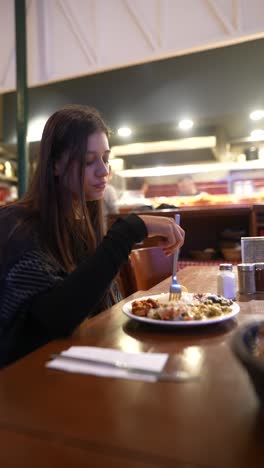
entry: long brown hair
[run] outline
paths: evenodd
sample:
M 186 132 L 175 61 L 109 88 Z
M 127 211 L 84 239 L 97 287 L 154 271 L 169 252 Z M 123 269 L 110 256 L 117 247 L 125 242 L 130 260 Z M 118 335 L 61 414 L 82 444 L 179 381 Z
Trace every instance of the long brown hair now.
M 87 202 L 85 198 L 84 187 L 84 172 L 87 149 L 87 140 L 89 136 L 97 132 L 103 132 L 109 137 L 109 130 L 100 115 L 95 109 L 85 106 L 71 105 L 56 111 L 48 120 L 43 131 L 37 167 L 30 186 L 24 197 L 19 201 L 19 205 L 25 207 L 30 215 L 28 219 L 38 226 L 39 236 L 43 246 L 67 271 L 72 271 L 76 266 L 82 254 L 92 254 L 103 237 L 103 223 L 102 200 Z M 71 191 L 65 189 L 70 177 L 74 162 L 77 162 L 79 183 L 77 191 L 78 204 Z M 59 176 L 55 175 L 55 165 L 62 157 L 65 162 L 63 174 Z

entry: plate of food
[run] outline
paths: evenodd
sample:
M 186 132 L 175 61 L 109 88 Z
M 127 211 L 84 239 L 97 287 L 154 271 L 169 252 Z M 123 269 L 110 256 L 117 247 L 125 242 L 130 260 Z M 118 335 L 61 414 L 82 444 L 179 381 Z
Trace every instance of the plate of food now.
M 127 302 L 123 307 L 123 313 L 130 318 L 140 322 L 149 323 L 157 325 L 174 326 L 190 326 L 207 325 L 224 321 L 234 317 L 238 314 L 240 309 L 238 304 L 231 300 L 215 294 L 207 293 L 200 294 L 188 293 L 182 293 L 181 300 L 176 302 L 169 302 L 169 294 L 162 294 L 142 297 L 138 299 Z

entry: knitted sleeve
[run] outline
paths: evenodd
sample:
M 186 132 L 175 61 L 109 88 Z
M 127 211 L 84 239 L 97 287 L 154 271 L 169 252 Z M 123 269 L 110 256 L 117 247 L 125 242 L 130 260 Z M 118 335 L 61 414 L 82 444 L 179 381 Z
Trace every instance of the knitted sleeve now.
M 15 317 L 19 309 L 21 311 L 26 308 L 33 298 L 40 293 L 48 290 L 62 281 L 67 274 L 54 262 L 51 261 L 50 257 L 40 250 L 33 250 L 25 253 L 9 270 L 1 282 L 0 291 L 0 331 L 9 325 Z

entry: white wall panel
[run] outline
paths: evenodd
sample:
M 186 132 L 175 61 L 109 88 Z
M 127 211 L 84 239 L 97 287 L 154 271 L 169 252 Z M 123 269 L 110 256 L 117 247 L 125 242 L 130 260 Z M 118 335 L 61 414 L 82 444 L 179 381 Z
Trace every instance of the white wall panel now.
M 256 30 L 263 30 L 264 12 L 264 0 L 254 0 L 252 7 L 250 0 L 241 0 L 241 6 L 243 17 L 243 26 L 244 30 L 248 32 L 248 33 L 253 32 Z
M 264 0 L 27 0 L 28 56 L 28 78 L 29 86 L 35 86 L 50 82 L 159 59 L 216 47 L 264 36 Z M 10 0 L 0 0 L 0 93 L 15 89 L 14 3 Z
M 10 87 L 14 87 L 15 77 L 15 42 L 14 9 L 14 5 L 12 1 L 4 0 L 0 0 L 0 91 Z

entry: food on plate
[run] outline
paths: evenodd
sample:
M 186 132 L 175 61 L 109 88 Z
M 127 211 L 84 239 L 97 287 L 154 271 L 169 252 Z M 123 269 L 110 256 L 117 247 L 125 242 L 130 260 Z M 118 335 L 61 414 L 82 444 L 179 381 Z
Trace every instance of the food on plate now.
M 148 300 L 135 300 L 132 304 L 132 312 L 134 315 L 141 316 L 147 316 L 149 311 L 152 309 L 158 308 L 160 306 L 159 305 L 158 301 L 150 298 L 146 299 Z
M 223 296 L 206 293 L 207 294 L 199 294 L 183 293 L 181 298 L 182 299 L 176 302 L 170 302 L 165 299 L 166 295 L 160 297 L 155 299 L 151 298 L 132 301 L 132 314 L 157 320 L 168 320 L 172 321 L 176 320 L 185 321 L 198 321 L 222 316 L 231 312 L 232 310 L 233 301 L 225 298 Z

